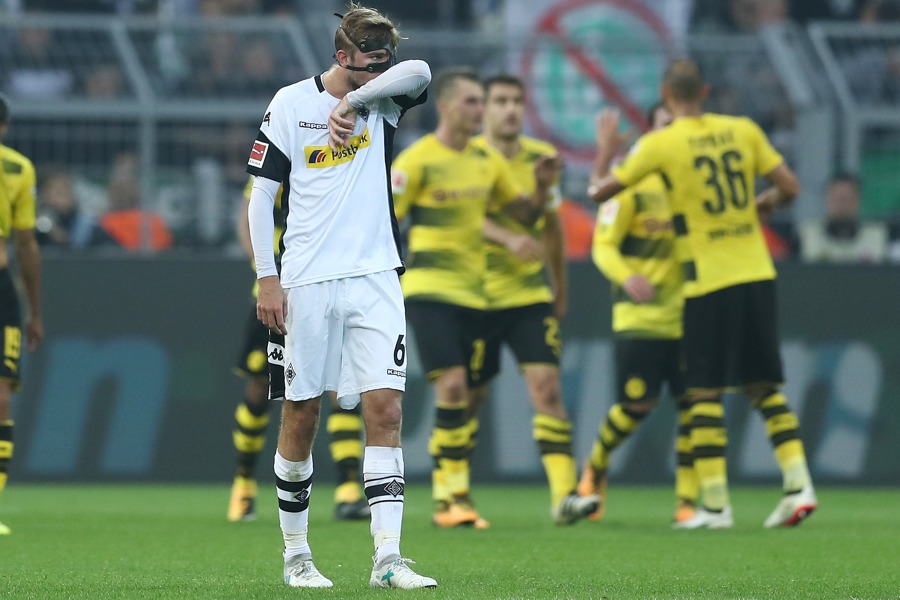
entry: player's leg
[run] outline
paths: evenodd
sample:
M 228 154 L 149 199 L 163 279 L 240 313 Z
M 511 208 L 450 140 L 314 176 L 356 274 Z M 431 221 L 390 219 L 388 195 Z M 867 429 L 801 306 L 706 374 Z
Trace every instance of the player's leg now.
M 347 306 L 340 378 L 337 395 L 343 401 L 359 393 L 366 434 L 366 444 L 363 466 L 365 493 L 371 512 L 371 529 L 375 550 L 369 583 L 371 587 L 408 589 L 437 587 L 434 579 L 422 576 L 412 571 L 400 551 L 401 534 L 405 495 L 404 464 L 401 442 L 402 409 L 401 400 L 406 378 L 406 324 L 403 298 L 397 274 L 393 270 L 344 281 Z
M 407 301 L 406 312 L 408 321 L 415 331 L 418 352 L 428 377 L 434 387 L 436 416 L 428 447 L 433 460 L 432 483 L 435 505 L 434 524 L 444 527 L 471 526 L 480 518 L 470 503 L 470 475 L 469 462 L 471 431 L 468 422 L 469 399 L 467 366 L 470 356 L 484 355 L 484 341 L 466 339 L 467 319 L 477 318 L 476 311 L 469 311 L 453 305 L 433 302 Z
M 255 471 L 259 456 L 265 445 L 266 430 L 270 419 L 269 379 L 267 355 L 268 331 L 257 319 L 254 310 L 247 325 L 244 347 L 234 371 L 246 379 L 244 397 L 235 410 L 232 437 L 236 453 L 236 470 L 232 486 L 227 515 L 228 521 L 246 521 L 255 519 L 255 501 L 257 494 Z
M 701 503 L 693 518 L 672 525 L 678 529 L 727 528 L 733 525 L 727 480 L 726 448 L 727 444 L 722 397 L 722 390 L 735 385 L 741 357 L 742 327 L 744 308 L 740 290 L 735 286 L 698 297 L 686 298 L 684 313 L 684 334 L 685 378 L 690 403 L 691 427 L 690 440 L 694 459 L 693 463 L 700 489 Z
M 336 317 L 322 319 L 322 314 L 333 315 L 338 282 L 323 282 L 285 290 L 287 305 L 285 323 L 288 333 L 284 340 L 282 357 L 283 370 L 272 368 L 272 395 L 279 393 L 277 388 L 283 385 L 282 417 L 274 463 L 279 520 L 284 542 L 284 582 L 291 587 L 332 587 L 332 583 L 315 568 L 308 539 L 309 511 L 313 486 L 314 467 L 312 449 L 319 423 L 321 397 L 326 389 L 336 389 L 341 354 L 342 324 Z M 276 373 L 284 378 L 276 382 Z
M 611 406 L 598 431 L 598 435 L 592 447 L 590 456 L 583 470 L 579 486 L 581 493 L 594 493 L 600 496 L 604 507 L 590 518 L 594 520 L 602 517 L 607 498 L 606 492 L 609 466 L 613 452 L 636 431 L 645 418 L 655 406 L 661 393 L 664 380 L 667 354 L 673 342 L 666 340 L 643 339 L 620 337 L 615 340 L 614 351 L 616 370 L 616 402 Z
M 676 457 L 675 487 L 676 505 L 673 522 L 684 522 L 695 515 L 699 492 L 699 483 L 693 463 L 694 459 L 690 436 L 691 432 L 691 424 L 690 401 L 686 394 L 681 394 L 676 398 L 677 408 L 677 431 L 675 447 Z
M 694 516 L 699 494 L 699 484 L 693 464 L 693 452 L 690 439 L 691 427 L 690 400 L 686 390 L 683 366 L 683 346 L 680 340 L 673 341 L 666 360 L 666 379 L 670 394 L 675 398 L 677 410 L 677 430 L 675 446 L 676 458 L 675 486 L 676 504 L 673 522 L 683 522 Z
M 370 517 L 369 505 L 364 497 L 360 477 L 360 467 L 363 456 L 362 425 L 361 409 L 359 405 L 345 410 L 340 406 L 334 394 L 329 393 L 331 409 L 325 426 L 329 436 L 329 448 L 335 468 L 337 480 L 334 499 L 335 503 L 335 518 L 339 520 L 364 520 Z
M 0 497 L 4 491 L 7 482 L 9 466 L 14 452 L 14 426 L 11 409 L 13 393 L 19 390 L 20 382 L 19 371 L 22 343 L 18 297 L 7 269 L 0 271 L 0 327 L 2 327 L 3 359 L 0 363 Z M 12 532 L 8 526 L 0 521 L 0 535 L 7 535 Z
M 767 528 L 772 527 L 797 525 L 814 511 L 818 504 L 808 467 L 803 443 L 800 438 L 798 417 L 789 407 L 786 398 L 779 388 L 783 378 L 777 331 L 775 281 L 765 281 L 748 285 L 746 290 L 751 308 L 745 337 L 744 380 L 752 383 L 743 389 L 764 420 L 768 436 L 771 442 L 776 460 L 782 472 L 784 496 L 764 524 Z
M 0 495 L 2 495 L 7 482 L 9 464 L 13 456 L 14 445 L 13 436 L 14 423 L 11 417 L 11 409 L 12 386 L 10 381 L 6 379 L 0 379 Z M 12 532 L 8 526 L 0 521 L 0 535 L 7 535 Z

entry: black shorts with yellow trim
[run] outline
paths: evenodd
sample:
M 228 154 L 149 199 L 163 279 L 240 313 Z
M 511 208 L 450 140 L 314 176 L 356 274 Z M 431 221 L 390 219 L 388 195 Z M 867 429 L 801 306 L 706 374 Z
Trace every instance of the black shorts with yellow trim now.
M 781 384 L 784 380 L 778 340 L 775 283 L 773 279 L 735 285 L 700 296 L 686 299 L 684 313 L 684 346 L 687 388 L 691 390 L 721 390 L 740 389 L 752 384 Z
M 20 363 L 22 342 L 21 316 L 18 296 L 8 269 L 0 269 L 0 327 L 2 327 L 3 355 L 2 367 L 0 365 L 0 379 L 9 381 L 13 391 L 18 391 L 20 386 Z
M 562 348 L 559 325 L 559 321 L 553 316 L 551 303 L 538 303 L 519 307 L 488 311 L 483 332 L 485 347 L 482 369 L 470 373 L 470 385 L 485 385 L 500 372 L 500 361 L 502 345 L 507 344 L 512 351 L 520 367 L 531 364 L 559 365 Z
M 284 398 L 284 372 L 282 363 L 283 357 L 284 336 L 273 334 L 257 319 L 255 306 L 246 325 L 244 345 L 233 371 L 246 378 L 268 378 L 270 399 L 278 400 Z
M 664 385 L 668 386 L 669 394 L 676 398 L 686 393 L 680 339 L 669 339 L 634 337 L 624 335 L 616 337 L 614 344 L 617 401 L 622 403 L 652 401 L 659 399 L 662 395 Z
M 431 382 L 443 372 L 452 368 L 463 367 L 470 371 L 472 361 L 479 362 L 479 355 L 483 356 L 483 342 L 478 335 L 483 328 L 485 312 L 480 310 L 437 301 L 428 300 L 406 299 L 406 312 L 407 320 L 414 330 L 417 350 L 424 369 Z

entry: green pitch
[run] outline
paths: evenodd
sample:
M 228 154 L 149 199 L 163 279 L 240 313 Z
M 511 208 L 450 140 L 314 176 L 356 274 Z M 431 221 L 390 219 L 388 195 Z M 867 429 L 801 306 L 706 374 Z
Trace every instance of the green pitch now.
M 367 523 L 334 522 L 331 518 L 331 488 L 320 484 L 313 491 L 311 538 L 318 568 L 335 582 L 332 590 L 293 590 L 281 584 L 280 536 L 273 492 L 263 489 L 257 522 L 232 524 L 224 519 L 228 493 L 226 486 L 29 486 L 12 484 L 2 498 L 0 518 L 14 530 L 11 536 L 0 537 L 0 598 L 386 598 L 392 594 L 440 599 L 609 598 L 785 598 L 897 598 L 900 593 L 900 489 L 819 489 L 820 511 L 797 529 L 766 531 L 760 525 L 779 497 L 774 487 L 736 489 L 733 493 L 736 527 L 726 531 L 672 531 L 669 525 L 673 501 L 670 489 L 612 486 L 605 520 L 560 528 L 551 524 L 543 486 L 475 486 L 481 512 L 494 524 L 490 530 L 437 530 L 431 526 L 429 493 L 425 486 L 408 486 L 403 552 L 418 562 L 413 568 L 438 580 L 439 589 L 410 592 L 367 589 L 372 549 Z

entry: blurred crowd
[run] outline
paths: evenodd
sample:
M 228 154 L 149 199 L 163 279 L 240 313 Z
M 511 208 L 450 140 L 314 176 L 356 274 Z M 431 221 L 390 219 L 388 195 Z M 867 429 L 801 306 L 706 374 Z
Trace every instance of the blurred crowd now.
M 38 167 L 41 242 L 67 248 L 133 247 L 133 228 L 139 233 L 137 246 L 157 250 L 173 247 L 221 247 L 235 244 L 232 224 L 245 180 L 244 168 L 248 141 L 253 138 L 258 114 L 239 121 L 172 122 L 160 125 L 154 181 L 143 180 L 136 143 L 105 143 L 84 151 L 102 153 L 101 168 L 80 169 L 61 154 L 59 134 L 50 129 L 76 131 L 79 124 L 68 121 L 32 126 L 14 118 L 7 142 L 33 157 Z M 277 32 L 268 35 L 231 28 L 188 29 L 164 26 L 135 30 L 130 34 L 156 97 L 203 102 L 222 98 L 266 101 L 276 89 L 304 77 L 290 41 Z M 7 29 L 1 24 L 0 47 L 0 90 L 16 101 L 83 99 L 103 103 L 127 102 L 137 97 L 135 85 L 107 29 L 22 27 Z M 768 224 L 768 237 L 775 259 L 835 262 L 900 262 L 900 212 L 900 193 L 878 210 L 879 221 L 868 221 L 865 200 L 877 184 L 854 173 L 838 173 L 822 195 L 822 219 L 796 224 L 789 216 Z M 767 26 L 827 20 L 861 24 L 900 23 L 900 0 L 681 0 L 690 8 L 689 34 L 703 36 L 754 36 Z M 790 158 L 794 148 L 795 116 L 781 80 L 764 51 L 749 51 L 742 54 L 705 52 L 696 55 L 713 87 L 708 109 L 727 114 L 747 114 L 762 125 L 778 148 Z M 163 25 L 184 18 L 213 19 L 243 16 L 298 16 L 314 8 L 322 14 L 338 11 L 347 3 L 333 0 L 0 0 L 0 12 L 53 14 L 58 12 L 157 17 Z M 900 102 L 900 45 L 856 45 L 835 49 L 855 98 L 863 104 L 897 107 Z M 473 28 L 503 12 L 503 0 L 425 1 L 384 0 L 373 3 L 407 27 L 432 26 L 437 14 L 443 25 Z M 88 140 L 109 128 L 111 138 L 136 138 L 136 131 L 112 120 L 93 125 Z M 578 192 L 571 191 L 573 246 L 591 214 L 578 208 Z M 900 151 L 897 131 L 885 133 L 886 145 L 896 157 Z M 430 122 L 412 124 L 411 139 L 430 127 Z

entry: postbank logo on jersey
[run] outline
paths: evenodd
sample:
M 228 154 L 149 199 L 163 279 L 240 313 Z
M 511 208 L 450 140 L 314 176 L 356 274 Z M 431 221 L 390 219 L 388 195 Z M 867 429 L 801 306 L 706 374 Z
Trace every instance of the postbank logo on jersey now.
M 306 146 L 304 149 L 308 168 L 325 168 L 353 161 L 359 150 L 370 146 L 370 138 L 367 126 L 361 134 L 351 137 L 345 148 L 334 151 L 328 146 Z

